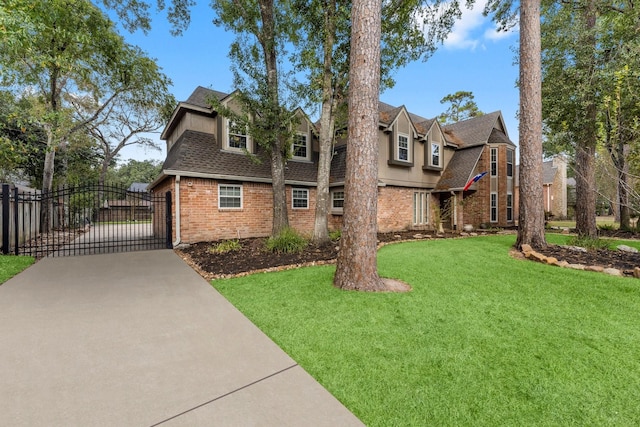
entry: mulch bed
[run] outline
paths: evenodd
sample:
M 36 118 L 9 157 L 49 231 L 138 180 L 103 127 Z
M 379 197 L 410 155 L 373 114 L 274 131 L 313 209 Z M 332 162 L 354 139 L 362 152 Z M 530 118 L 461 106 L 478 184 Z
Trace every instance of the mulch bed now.
M 220 254 L 211 252 L 211 247 L 217 242 L 206 242 L 196 243 L 176 250 L 188 263 L 207 279 L 227 277 L 258 271 L 268 271 L 298 267 L 304 265 L 317 265 L 334 263 L 337 256 L 339 243 L 335 242 L 320 246 L 309 245 L 303 252 L 294 254 L 266 252 L 264 249 L 266 238 L 247 238 L 238 240 L 241 246 L 240 250 Z M 410 240 L 460 237 L 452 233 L 439 234 L 416 231 L 404 231 L 393 233 L 378 233 L 378 241 L 382 244 Z
M 215 242 L 203 242 L 190 245 L 176 250 L 192 267 L 207 279 L 230 277 L 258 271 L 273 271 L 291 268 L 295 268 L 305 265 L 317 265 L 334 263 L 338 252 L 338 243 L 334 242 L 321 246 L 309 245 L 302 253 L 290 254 L 265 252 L 264 247 L 266 238 L 248 238 L 239 240 L 242 249 L 221 254 L 211 252 L 210 249 Z M 597 250 L 585 252 L 580 252 L 567 248 L 549 244 L 545 249 L 537 250 L 542 254 L 560 260 L 564 260 L 571 264 L 593 265 L 616 268 L 622 270 L 632 270 L 636 267 L 640 267 L 640 254 L 619 251 Z M 378 239 L 381 244 L 400 241 L 460 237 L 460 235 L 451 233 L 443 234 L 436 234 L 432 232 L 407 231 L 392 233 L 378 233 Z M 616 232 L 609 232 L 605 237 L 630 239 L 638 236 L 632 233 L 622 234 Z M 488 234 L 488 232 L 479 231 L 478 234 Z

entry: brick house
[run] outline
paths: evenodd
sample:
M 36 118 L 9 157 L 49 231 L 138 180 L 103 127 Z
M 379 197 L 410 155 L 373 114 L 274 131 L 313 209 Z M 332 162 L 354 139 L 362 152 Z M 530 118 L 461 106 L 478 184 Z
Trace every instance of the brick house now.
M 543 161 L 542 166 L 543 190 L 543 205 L 545 214 L 545 218 L 549 219 L 553 218 L 558 219 L 563 219 L 569 216 L 570 210 L 573 211 L 570 200 L 570 193 L 575 188 L 575 179 L 567 177 L 567 161 L 564 156 L 558 155 L 549 160 Z M 516 201 L 519 197 L 519 167 L 516 167 Z M 518 210 L 516 207 L 516 215 Z
M 427 119 L 411 113 L 404 106 L 394 107 L 380 102 L 379 136 L 378 227 L 380 232 L 407 230 L 429 230 L 437 226 L 437 218 L 442 217 L 444 228 L 461 229 L 463 224 L 513 226 L 513 180 L 515 145 L 509 140 L 501 113 L 497 112 L 444 127 L 434 119 Z M 234 109 L 234 95 L 198 87 L 187 100 L 178 104 L 161 136 L 167 142 L 167 155 L 161 175 L 149 186 L 154 193 L 172 192 L 173 244 L 234 238 L 266 236 L 270 234 L 272 217 L 272 197 L 270 168 L 266 153 L 242 130 L 212 109 L 208 100 L 215 97 L 226 106 Z M 318 150 L 317 128 L 304 112 L 298 108 L 299 122 L 285 173 L 290 225 L 303 233 L 312 233 L 314 223 Z M 341 227 L 346 159 L 346 141 L 337 141 L 331 167 L 331 204 L 329 223 L 331 228 Z M 480 172 L 488 172 L 487 176 L 463 190 L 468 181 Z

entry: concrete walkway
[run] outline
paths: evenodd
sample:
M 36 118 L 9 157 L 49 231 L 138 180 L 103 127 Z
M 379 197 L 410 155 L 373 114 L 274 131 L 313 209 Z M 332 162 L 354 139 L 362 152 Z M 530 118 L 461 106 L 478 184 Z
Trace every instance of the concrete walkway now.
M 187 265 L 171 250 L 126 253 L 43 259 L 22 273 L 0 286 L 0 425 L 16 426 L 358 426 L 362 423 Z

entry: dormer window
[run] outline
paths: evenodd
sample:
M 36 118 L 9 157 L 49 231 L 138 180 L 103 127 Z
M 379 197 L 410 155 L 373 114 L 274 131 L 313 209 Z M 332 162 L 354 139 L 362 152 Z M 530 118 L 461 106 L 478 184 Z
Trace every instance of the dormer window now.
M 309 147 L 307 134 L 302 133 L 298 133 L 294 135 L 292 147 L 292 156 L 294 160 L 308 160 L 310 151 Z
M 436 143 L 431 143 L 431 166 L 438 167 L 442 166 L 441 165 L 440 144 Z
M 401 161 L 410 162 L 409 153 L 409 136 L 402 134 L 398 134 L 397 151 L 397 159 Z
M 231 150 L 235 150 L 242 151 L 249 149 L 248 144 L 248 139 L 246 127 L 239 124 L 231 120 L 228 120 L 227 125 L 227 137 L 227 148 Z

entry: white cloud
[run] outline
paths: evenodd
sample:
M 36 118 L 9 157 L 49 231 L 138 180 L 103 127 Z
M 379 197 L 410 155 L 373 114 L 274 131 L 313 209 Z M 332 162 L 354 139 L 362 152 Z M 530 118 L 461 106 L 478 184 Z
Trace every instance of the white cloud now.
M 486 4 L 486 0 L 481 0 L 473 5 L 473 9 L 462 8 L 462 17 L 455 23 L 453 28 L 444 43 L 444 46 L 449 49 L 463 49 L 474 50 L 479 47 L 485 49 L 484 41 L 499 41 L 512 35 L 518 29 L 516 28 L 507 32 L 498 32 L 497 27 L 491 20 L 489 16 L 483 16 L 483 11 Z

